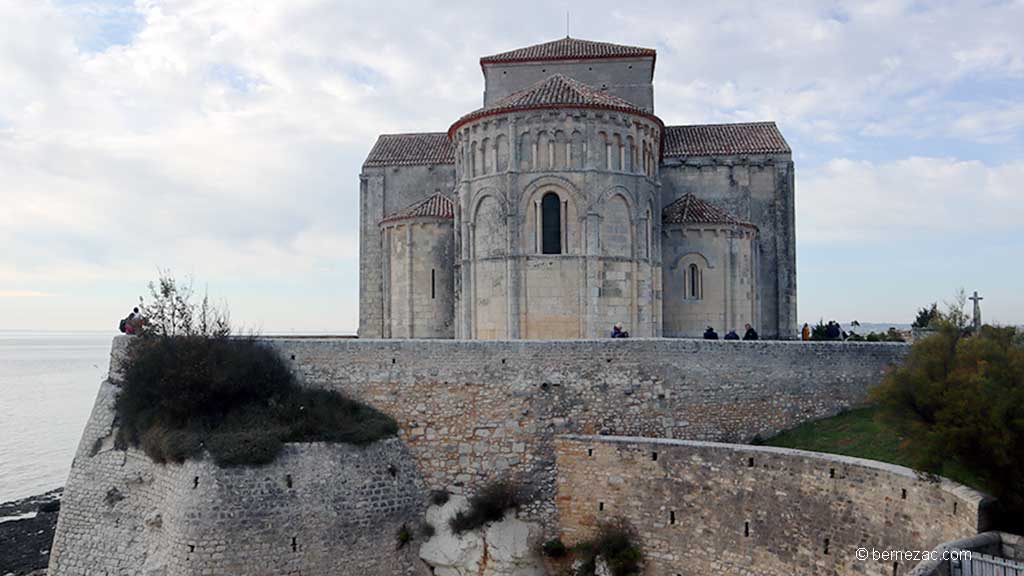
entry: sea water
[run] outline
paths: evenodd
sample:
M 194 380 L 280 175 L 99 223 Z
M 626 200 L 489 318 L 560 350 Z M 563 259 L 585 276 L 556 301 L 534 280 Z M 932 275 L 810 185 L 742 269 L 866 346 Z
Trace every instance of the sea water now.
M 101 383 L 108 371 L 110 348 L 113 334 L 109 332 L 32 332 L 0 330 L 0 503 L 38 494 L 63 485 Z

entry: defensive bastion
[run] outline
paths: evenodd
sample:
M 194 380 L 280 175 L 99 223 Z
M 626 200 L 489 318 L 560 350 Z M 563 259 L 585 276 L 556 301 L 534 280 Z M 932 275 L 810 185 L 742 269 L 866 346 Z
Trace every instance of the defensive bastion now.
M 662 339 L 530 341 L 359 340 L 323 338 L 269 338 L 269 342 L 289 361 L 305 386 L 335 389 L 393 415 L 401 426 L 400 437 L 361 448 L 319 444 L 292 445 L 271 466 L 221 469 L 206 461 L 164 466 L 152 463 L 140 451 L 113 447 L 116 369 L 102 386 L 69 476 L 50 565 L 52 576 L 79 574 L 428 574 L 428 569 L 416 556 L 417 541 L 397 547 L 395 533 L 420 526 L 429 489 L 469 492 L 491 478 L 513 478 L 527 500 L 519 517 L 540 524 L 546 537 L 577 539 L 603 517 L 624 516 L 637 526 L 650 559 L 650 574 L 778 573 L 892 574 L 893 567 L 849 562 L 852 543 L 930 548 L 946 540 L 973 535 L 984 523 L 981 495 L 964 488 L 925 480 L 904 469 L 826 455 L 709 442 L 744 442 L 863 403 L 868 388 L 909 351 L 906 345 L 875 343 L 738 342 Z M 115 367 L 127 339 L 117 337 L 111 355 Z

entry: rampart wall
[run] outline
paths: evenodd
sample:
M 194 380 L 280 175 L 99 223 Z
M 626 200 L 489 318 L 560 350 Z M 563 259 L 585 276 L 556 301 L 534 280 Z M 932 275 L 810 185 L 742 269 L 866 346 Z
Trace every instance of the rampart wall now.
M 554 524 L 555 435 L 570 433 L 598 434 L 724 441 L 748 441 L 758 435 L 767 436 L 805 421 L 828 416 L 864 402 L 868 388 L 880 381 L 887 368 L 904 357 L 909 347 L 895 344 L 710 341 L 667 339 L 540 341 L 461 341 L 301 339 L 276 338 L 271 341 L 292 364 L 306 385 L 334 389 L 373 405 L 399 420 L 403 438 L 418 461 L 428 485 L 460 491 L 494 477 L 516 477 L 536 506 L 526 512 L 550 527 Z
M 109 574 L 179 575 L 228 574 L 263 576 L 290 574 L 316 575 L 357 574 L 372 576 L 422 574 L 426 569 L 416 556 L 417 543 L 398 549 L 395 536 L 404 522 L 414 534 L 427 500 L 415 461 L 398 438 L 377 442 L 364 448 L 335 444 L 289 444 L 274 463 L 259 467 L 218 468 L 210 459 L 177 465 L 157 465 L 138 449 L 114 449 L 113 405 L 117 387 L 106 381 L 101 387 L 89 424 L 83 435 L 65 489 L 49 567 L 50 576 Z
M 557 500 L 563 538 L 569 545 L 591 536 L 599 524 L 623 517 L 636 529 L 647 558 L 649 575 L 743 574 L 753 576 L 790 576 L 794 574 L 867 574 L 885 576 L 908 574 L 917 561 L 858 560 L 858 547 L 868 551 L 929 550 L 941 542 L 973 535 L 987 527 L 985 495 L 948 481 L 934 481 L 907 468 L 849 457 L 778 448 L 671 440 L 570 435 L 556 439 L 558 474 Z

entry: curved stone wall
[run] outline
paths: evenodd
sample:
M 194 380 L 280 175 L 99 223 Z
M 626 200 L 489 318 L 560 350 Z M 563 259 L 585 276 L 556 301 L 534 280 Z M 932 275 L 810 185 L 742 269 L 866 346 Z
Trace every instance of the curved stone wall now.
M 568 545 L 587 538 L 601 522 L 624 517 L 637 531 L 648 562 L 647 574 L 670 575 L 741 574 L 753 576 L 789 576 L 795 574 L 866 574 L 887 576 L 907 574 L 917 562 L 858 560 L 856 551 L 929 550 L 941 542 L 972 535 L 987 527 L 985 495 L 947 480 L 932 480 L 903 467 L 850 457 L 778 448 L 648 438 L 568 435 L 555 440 L 558 474 L 556 499 L 563 537 Z
M 118 450 L 113 445 L 113 404 L 117 387 L 104 381 L 77 453 L 65 490 L 51 555 L 49 575 L 56 576 L 95 574 L 159 574 L 171 576 L 210 574 L 278 575 L 283 574 L 328 575 L 348 573 L 369 575 L 420 574 L 424 570 L 415 553 L 415 545 L 397 549 L 396 534 L 403 523 L 415 533 L 426 500 L 416 462 L 398 439 L 384 440 L 363 448 L 333 444 L 290 444 L 270 466 L 219 468 L 210 461 L 188 462 L 182 465 L 157 465 L 138 449 Z
M 640 114 L 584 109 L 555 109 L 510 112 L 470 121 L 453 133 L 459 203 L 457 214 L 461 275 L 456 337 L 470 339 L 538 338 L 563 339 L 605 336 L 618 321 L 635 336 L 658 336 L 660 329 L 660 204 L 656 178 L 661 127 L 653 120 Z M 543 241 L 543 230 L 549 226 L 541 202 L 551 194 L 558 198 L 558 250 L 551 250 Z

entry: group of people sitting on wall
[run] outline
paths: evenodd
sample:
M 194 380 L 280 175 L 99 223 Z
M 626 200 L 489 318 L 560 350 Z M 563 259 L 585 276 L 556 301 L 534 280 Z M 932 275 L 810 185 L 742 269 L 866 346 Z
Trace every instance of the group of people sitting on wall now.
M 119 325 L 119 332 L 129 335 L 134 335 L 139 333 L 145 323 L 145 319 L 138 307 L 135 307 L 131 313 L 127 317 L 120 320 Z
M 741 340 L 758 340 L 759 336 L 756 330 L 748 322 L 745 326 L 745 332 Z M 707 340 L 718 340 L 719 336 L 712 326 L 708 326 L 702 337 Z M 722 338 L 725 340 L 739 340 L 741 339 L 735 330 L 731 330 Z

